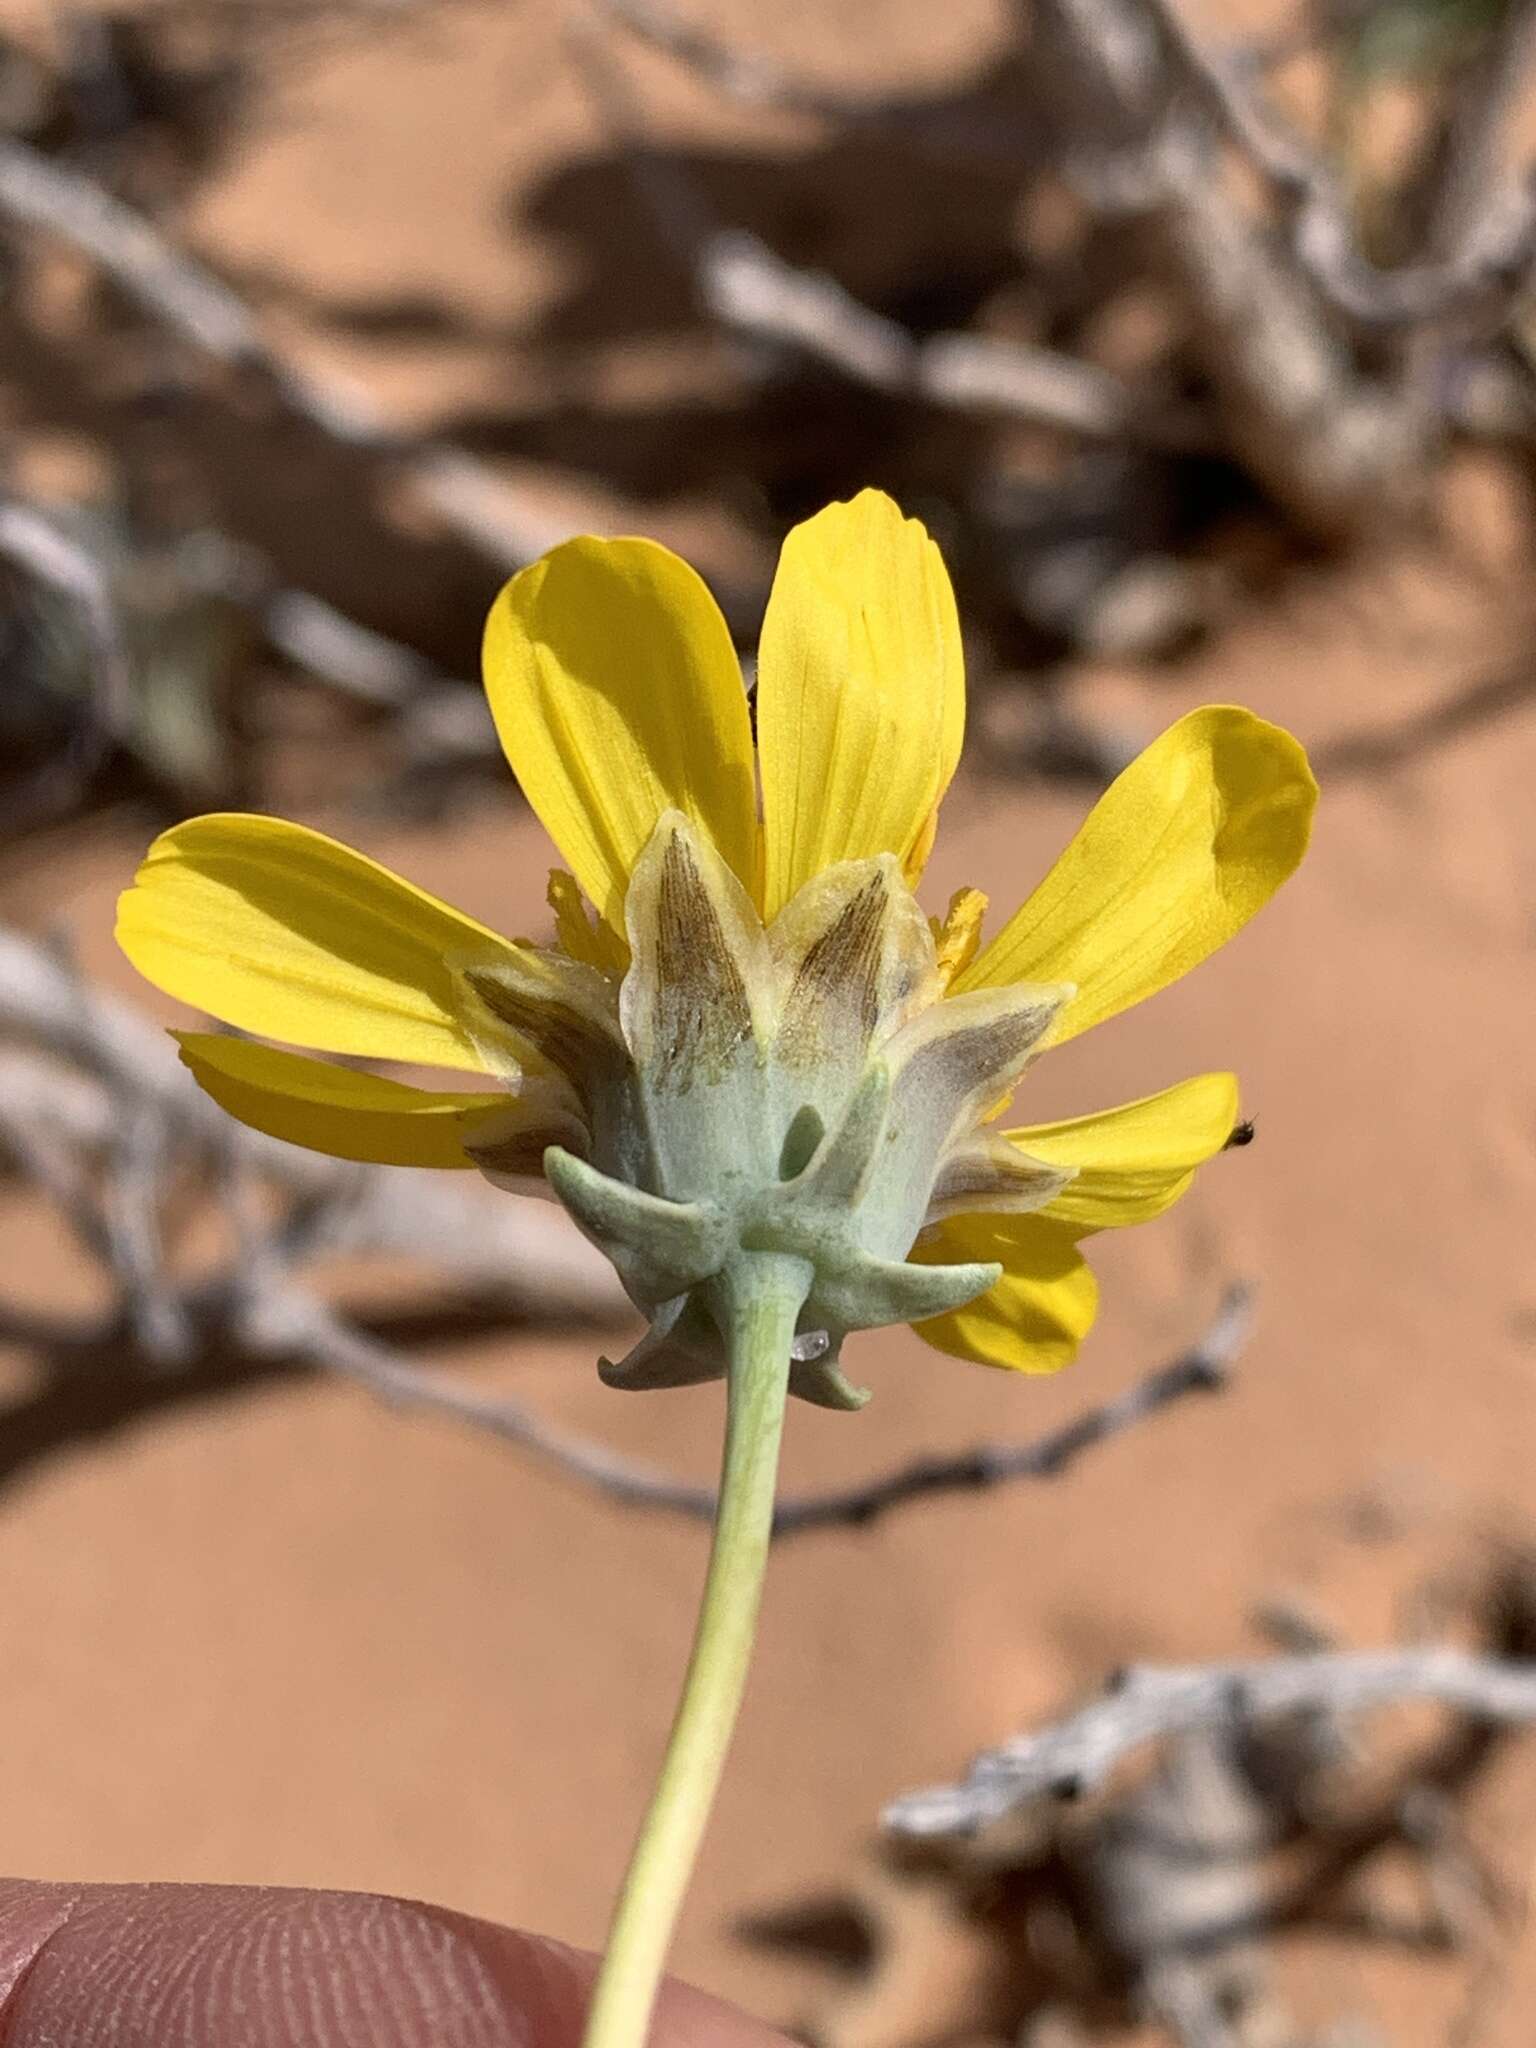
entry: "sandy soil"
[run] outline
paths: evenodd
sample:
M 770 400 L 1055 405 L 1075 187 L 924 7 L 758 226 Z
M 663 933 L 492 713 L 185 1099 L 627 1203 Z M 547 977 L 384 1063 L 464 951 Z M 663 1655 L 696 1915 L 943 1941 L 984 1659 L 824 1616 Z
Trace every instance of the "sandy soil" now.
M 1440 734 L 1427 714 L 1532 661 L 1527 582 L 1502 484 L 1468 467 L 1443 540 L 1399 547 L 1347 572 L 1315 569 L 1159 683 L 1108 673 L 1083 681 L 1155 728 L 1192 703 L 1232 698 L 1291 725 L 1319 754 L 1326 795 L 1310 864 L 1258 924 L 1192 980 L 1043 1065 L 1032 1100 L 1042 1114 L 1130 1098 L 1213 1064 L 1239 1068 L 1260 1142 L 1212 1167 L 1177 1213 L 1098 1249 L 1105 1313 L 1078 1367 L 1054 1382 L 1018 1381 L 941 1359 L 904 1335 L 866 1340 L 854 1363 L 878 1394 L 861 1418 L 797 1411 L 788 1436 L 790 1482 L 841 1480 L 921 1449 L 1031 1434 L 1125 1383 L 1200 1327 L 1229 1274 L 1261 1281 L 1262 1323 L 1234 1390 L 1106 1448 L 1064 1483 L 918 1506 L 866 1532 L 799 1540 L 777 1558 L 742 1733 L 676 1956 L 683 1973 L 779 2017 L 801 2008 L 802 1981 L 733 1938 L 732 1921 L 851 1870 L 883 1798 L 939 1774 L 1127 1656 L 1232 1653 L 1257 1595 L 1301 1591 L 1362 1642 L 1385 1638 L 1400 1574 L 1390 1543 L 1363 1547 L 1351 1504 L 1376 1502 L 1402 1530 L 1520 1527 L 1531 1512 L 1536 1289 L 1531 1272 L 1530 923 L 1536 704 Z M 703 1554 L 700 1532 L 622 1512 L 452 1426 L 403 1421 L 333 1387 L 273 1389 L 87 1446 L 32 1472 L 0 1499 L 5 1863 L 36 1875 L 240 1880 L 387 1888 L 595 1943 L 670 1711 Z M 489 326 L 492 338 L 436 357 L 433 376 L 494 399 L 552 377 L 550 348 L 516 343 L 572 280 L 569 251 L 520 219 L 542 171 L 592 138 L 545 10 L 456 16 L 419 49 L 391 40 L 305 77 L 244 166 L 202 205 L 198 228 L 230 260 L 362 299 L 431 290 Z M 588 1337 L 460 1349 L 443 1365 L 517 1390 L 564 1423 L 702 1475 L 718 1441 L 717 1389 L 625 1402 L 597 1384 Z M 546 852 L 514 797 L 430 834 L 357 823 L 342 804 L 310 814 L 489 920 L 522 930 L 538 919 Z M 1011 904 L 1075 827 L 1081 796 L 971 773 L 952 794 L 927 890 L 936 904 L 964 880 Z M 109 943 L 110 908 L 149 827 L 122 813 L 10 857 L 0 887 L 5 915 L 67 922 L 93 971 L 131 986 Z M 1374 2009 L 1401 2048 L 1442 2039 L 1455 1987 L 1444 1965 L 1316 1954 L 1307 1971 L 1310 2012 Z M 941 40 L 892 7 L 890 40 L 818 32 L 828 77 L 946 76 L 983 47 L 989 16 L 955 7 Z M 47 1223 L 7 1205 L 7 1266 L 44 1298 L 85 1284 Z M 356 344 L 346 360 L 402 406 L 443 399 L 409 347 Z M 1536 1848 L 1536 1785 L 1516 1783 L 1493 1820 L 1520 1876 Z M 1517 1974 L 1478 2038 L 1490 2048 L 1528 2038 Z M 673 88 L 662 117 L 700 136 L 727 132 L 698 96 Z M 774 46 L 793 51 L 815 8 L 775 16 Z M 676 540 L 701 513 L 674 502 L 653 523 Z

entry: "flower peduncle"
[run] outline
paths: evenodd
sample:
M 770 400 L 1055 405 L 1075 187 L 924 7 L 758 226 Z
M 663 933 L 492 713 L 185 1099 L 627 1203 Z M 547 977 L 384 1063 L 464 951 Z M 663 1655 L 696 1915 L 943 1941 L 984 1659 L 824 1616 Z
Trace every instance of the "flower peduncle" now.
M 807 1261 L 773 1254 L 743 1254 L 732 1260 L 709 1289 L 709 1304 L 727 1352 L 727 1426 L 713 1544 L 690 1660 L 661 1771 L 620 1894 L 588 2018 L 583 2048 L 638 2048 L 644 2040 L 677 1914 L 694 1865 L 737 1716 L 751 1654 L 772 1527 L 774 1494 L 795 1326 L 813 1275 Z

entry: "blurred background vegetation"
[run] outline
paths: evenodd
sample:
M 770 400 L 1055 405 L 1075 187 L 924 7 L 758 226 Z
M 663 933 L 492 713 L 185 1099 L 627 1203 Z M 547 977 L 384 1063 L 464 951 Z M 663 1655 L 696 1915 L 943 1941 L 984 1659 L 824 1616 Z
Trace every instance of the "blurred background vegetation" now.
M 320 685 L 323 716 L 371 741 L 391 802 L 440 803 L 477 779 L 494 750 L 469 678 L 486 592 L 590 509 L 609 524 L 687 510 L 748 658 L 777 538 L 792 519 L 875 480 L 939 533 L 959 580 L 987 737 L 1029 767 L 1104 774 L 1142 735 L 1075 716 L 1064 682 L 1085 656 L 1156 665 L 1268 596 L 1298 561 L 1441 516 L 1436 479 L 1461 450 L 1497 448 L 1524 486 L 1536 428 L 1526 297 L 1536 212 L 1519 147 L 1532 25 L 1513 0 L 1355 0 L 1224 33 L 1154 0 L 1052 0 L 1001 12 L 977 61 L 930 84 L 829 84 L 647 0 L 606 0 L 562 22 L 562 53 L 596 139 L 525 179 L 519 233 L 556 253 L 560 283 L 498 319 L 425 281 L 374 294 L 199 247 L 199 205 L 273 126 L 303 119 L 306 73 L 430 48 L 469 0 L 168 0 L 124 11 L 73 6 L 0 39 L 0 205 L 6 272 L 6 808 L 13 830 L 88 803 L 129 776 L 173 808 L 264 797 L 298 681 Z M 657 70 L 793 131 L 794 141 L 677 146 L 647 110 Z M 323 366 L 353 350 L 422 369 L 414 406 L 370 396 L 365 378 Z M 487 379 L 453 379 L 466 357 L 501 363 Z

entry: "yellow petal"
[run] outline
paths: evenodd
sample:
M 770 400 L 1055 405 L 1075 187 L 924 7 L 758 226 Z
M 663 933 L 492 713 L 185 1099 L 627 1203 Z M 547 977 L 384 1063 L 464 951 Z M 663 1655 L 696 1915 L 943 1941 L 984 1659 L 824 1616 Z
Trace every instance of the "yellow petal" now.
M 956 991 L 1022 979 L 1076 982 L 1078 991 L 1051 1029 L 1051 1043 L 1059 1043 L 1169 985 L 1232 937 L 1294 871 L 1306 848 L 1317 791 L 1303 749 L 1290 734 L 1238 707 L 1208 706 L 1186 715 L 1149 746 L 1109 787 L 1048 876 L 993 942 L 955 982 Z
M 531 805 L 607 926 L 622 935 L 622 898 L 631 871 L 663 811 L 674 807 L 702 827 L 749 891 L 756 887 L 757 829 L 750 718 L 740 666 L 721 612 L 698 574 L 668 550 L 647 540 L 580 538 L 559 546 L 506 584 L 490 612 L 484 639 L 484 682 L 504 752 Z
M 1214 1073 L 1194 1078 L 1152 1096 L 1116 1108 L 1070 1120 L 1005 1132 L 1004 1136 L 1030 1158 L 1077 1171 L 1074 1180 L 1039 1213 L 1087 1231 L 1142 1222 L 1160 1214 L 1186 1191 L 1197 1167 L 1224 1149 L 1237 1123 L 1240 1105 L 1235 1075 Z
M 997 1284 L 964 1308 L 912 1326 L 924 1341 L 950 1355 L 1001 1368 L 1032 1373 L 1050 1373 L 1069 1363 L 1095 1320 L 1099 1290 L 1094 1275 L 1077 1250 L 1075 1229 L 1039 1213 L 1021 1216 L 966 1216 L 946 1221 L 927 1234 L 909 1256 L 924 1263 L 1001 1260 L 1005 1272 Z
M 451 964 L 502 960 L 508 942 L 378 864 L 319 833 L 279 819 L 225 813 L 191 820 L 158 837 L 119 904 L 117 940 L 138 971 L 167 993 L 241 1029 L 324 1051 L 482 1071 L 485 1064 L 456 1016 Z
M 183 1059 L 201 1088 L 237 1120 L 267 1135 L 340 1158 L 376 1164 L 465 1169 L 475 1164 L 463 1149 L 465 1121 L 506 1112 L 514 1100 L 503 1094 L 429 1091 L 244 1040 L 204 1033 L 176 1033 Z
M 905 520 L 889 497 L 867 490 L 850 503 L 835 503 L 791 531 L 784 543 L 763 626 L 758 663 L 758 738 L 763 788 L 766 916 L 772 918 L 814 874 L 835 863 L 892 852 L 910 872 L 927 853 L 935 811 L 959 759 L 964 723 L 963 657 L 953 591 L 938 549 L 918 522 Z

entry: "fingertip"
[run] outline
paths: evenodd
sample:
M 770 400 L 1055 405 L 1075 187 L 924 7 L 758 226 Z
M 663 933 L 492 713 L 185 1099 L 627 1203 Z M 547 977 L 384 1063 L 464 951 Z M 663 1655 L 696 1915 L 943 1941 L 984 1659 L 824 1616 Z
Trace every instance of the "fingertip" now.
M 8 2048 L 48 2048 L 65 2039 L 98 2048 L 282 2048 L 351 2048 L 578 2048 L 596 1960 L 562 1944 L 419 1903 L 377 1895 L 209 1886 L 71 1886 L 0 1881 L 0 2037 Z M 665 1986 L 651 2038 L 658 2048 L 784 2048 L 780 2035 L 703 1993 L 675 1982 Z
M 0 2022 L 6 2022 L 21 1984 L 47 1942 L 69 1921 L 81 1888 L 0 1879 Z M 3 2030 L 9 2040 L 9 2026 Z

